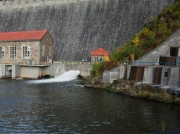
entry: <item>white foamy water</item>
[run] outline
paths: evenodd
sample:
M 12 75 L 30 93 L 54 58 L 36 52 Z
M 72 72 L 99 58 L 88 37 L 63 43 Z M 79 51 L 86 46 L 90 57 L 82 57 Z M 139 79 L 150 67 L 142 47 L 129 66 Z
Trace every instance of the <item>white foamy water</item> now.
M 29 83 L 46 83 L 61 82 L 70 81 L 76 79 L 77 79 L 77 75 L 81 72 L 78 70 L 71 70 L 67 72 L 64 72 L 64 73 L 60 75 L 55 77 L 56 78 L 45 79 L 37 80 L 29 81 Z

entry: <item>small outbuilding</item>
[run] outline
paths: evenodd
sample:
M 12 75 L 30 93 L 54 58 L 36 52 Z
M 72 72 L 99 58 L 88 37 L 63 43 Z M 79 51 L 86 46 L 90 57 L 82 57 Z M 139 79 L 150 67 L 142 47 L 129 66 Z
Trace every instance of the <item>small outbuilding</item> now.
M 37 30 L 33 31 L 28 31 L 8 32 L 0 32 L 0 64 L 15 64 L 21 65 L 19 64 L 28 65 L 41 65 L 49 63 L 51 63 L 53 58 L 53 40 L 50 34 L 47 30 Z
M 105 61 L 109 61 L 109 56 L 108 51 L 104 50 L 106 49 L 100 48 L 96 48 L 98 49 L 92 50 L 90 56 L 91 54 L 91 61 L 94 62 L 101 61 L 99 62 Z

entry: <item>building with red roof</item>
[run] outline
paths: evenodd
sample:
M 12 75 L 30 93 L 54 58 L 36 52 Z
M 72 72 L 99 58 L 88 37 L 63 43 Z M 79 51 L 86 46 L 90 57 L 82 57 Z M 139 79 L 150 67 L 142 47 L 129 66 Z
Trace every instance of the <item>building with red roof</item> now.
M 96 48 L 98 49 L 92 50 L 90 56 L 91 54 L 91 61 L 93 62 L 100 61 L 100 62 L 104 61 L 104 58 L 107 57 L 108 57 L 109 60 L 109 56 L 108 51 L 104 50 L 106 49 L 100 48 Z
M 23 65 L 30 64 L 39 65 L 44 63 L 48 63 L 52 61 L 53 57 L 53 40 L 50 34 L 47 30 L 36 30 L 32 31 L 27 31 L 7 32 L 0 32 L 0 64 L 25 64 Z
M 46 30 L 41 30 L 37 31 L 27 31 L 11 32 L 1 32 L 0 35 L 0 39 L 1 43 L 3 41 L 20 41 L 35 40 L 41 40 L 43 37 L 48 31 Z

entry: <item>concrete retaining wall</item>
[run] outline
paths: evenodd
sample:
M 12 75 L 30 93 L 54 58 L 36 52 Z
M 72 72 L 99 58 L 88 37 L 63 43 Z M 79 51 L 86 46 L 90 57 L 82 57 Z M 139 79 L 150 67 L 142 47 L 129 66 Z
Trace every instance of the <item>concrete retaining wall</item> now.
M 66 71 L 65 66 L 63 63 L 54 63 L 48 66 L 21 66 L 20 69 L 20 77 L 23 78 L 30 78 L 39 79 L 37 78 L 47 76 L 51 77 L 54 77 L 63 73 Z
M 119 66 L 109 71 L 107 71 L 103 72 L 103 83 L 111 83 L 115 80 L 120 79 L 124 79 L 125 77 L 126 70 L 126 66 Z
M 19 77 L 24 78 L 38 79 L 41 75 L 41 71 L 40 67 L 34 66 L 36 67 L 22 66 L 20 68 L 20 73 Z
M 19 77 L 20 71 L 20 66 L 18 65 L 12 65 L 12 79 L 15 79 Z
M 4 78 L 6 76 L 5 71 L 6 73 L 5 68 L 5 64 L 0 64 L 0 78 Z
M 180 74 L 179 68 L 173 67 L 165 67 L 162 69 L 161 84 L 162 85 L 166 85 L 175 87 L 179 87 L 180 85 L 179 86 L 180 82 L 179 80 Z
M 162 70 L 161 83 L 163 85 L 168 85 L 170 77 L 171 70 L 172 69 L 168 67 L 164 67 Z
M 131 69 L 131 65 L 129 65 L 125 68 L 127 69 L 126 72 L 126 79 L 129 79 Z
M 154 71 L 153 73 L 154 67 L 152 66 L 146 66 L 145 65 L 144 70 L 143 83 L 152 83 L 153 81 L 153 77 Z
M 47 67 L 42 68 L 42 74 L 44 75 L 48 75 L 52 77 L 54 77 L 65 72 L 66 71 L 65 66 L 64 64 L 59 62 L 60 63 L 54 63 Z
M 0 78 L 3 78 L 10 77 L 13 79 L 20 78 L 24 78 L 37 79 L 41 77 L 47 76 L 52 77 L 54 77 L 63 73 L 66 71 L 73 70 L 78 70 L 80 71 L 80 75 L 85 76 L 89 76 L 90 74 L 91 68 L 92 70 L 92 65 L 90 64 L 66 64 L 59 62 L 48 65 L 13 65 L 0 64 Z
M 87 63 L 83 63 L 81 64 L 65 64 L 65 71 L 74 70 L 79 70 L 80 71 L 80 75 L 85 76 L 90 76 L 90 72 L 92 68 L 92 64 Z
M 146 83 L 153 84 L 157 86 L 157 85 L 161 85 L 175 87 L 180 87 L 180 68 L 176 67 L 172 67 L 158 66 L 138 66 L 140 67 L 144 67 L 144 69 L 143 80 L 137 81 L 133 81 L 136 82 L 141 82 L 145 84 Z M 116 68 L 109 71 L 104 71 L 103 74 L 103 78 L 102 82 L 105 83 L 112 83 L 114 80 L 123 79 L 125 78 L 125 79 L 129 80 L 129 76 L 131 71 L 131 65 L 127 65 L 129 66 L 120 66 Z M 126 75 L 126 78 L 125 77 Z
M 170 86 L 177 87 L 179 86 L 179 81 L 180 83 L 179 78 L 179 68 L 171 68 L 171 72 L 170 73 L 168 85 Z
M 162 56 L 170 56 L 170 47 L 180 47 L 180 29 L 178 30 L 177 30 L 174 34 L 169 37 L 159 46 L 150 52 L 146 54 L 134 62 L 134 64 L 142 65 L 146 64 L 146 65 L 150 64 L 154 64 L 159 62 L 159 57 Z

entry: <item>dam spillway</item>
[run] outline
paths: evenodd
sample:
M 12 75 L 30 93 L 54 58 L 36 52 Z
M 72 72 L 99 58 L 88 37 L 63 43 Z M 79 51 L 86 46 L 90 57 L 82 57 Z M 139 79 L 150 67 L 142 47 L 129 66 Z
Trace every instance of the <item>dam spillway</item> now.
M 142 26 L 150 21 L 161 12 L 163 8 L 173 3 L 176 0 L 5 0 L 0 0 L 0 31 L 3 32 L 13 31 L 34 30 L 47 29 L 53 37 L 54 41 L 54 60 L 74 60 L 89 59 L 89 55 L 91 50 L 98 47 L 102 47 L 110 52 L 115 48 L 126 42 L 131 37 L 142 28 Z

